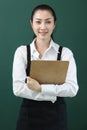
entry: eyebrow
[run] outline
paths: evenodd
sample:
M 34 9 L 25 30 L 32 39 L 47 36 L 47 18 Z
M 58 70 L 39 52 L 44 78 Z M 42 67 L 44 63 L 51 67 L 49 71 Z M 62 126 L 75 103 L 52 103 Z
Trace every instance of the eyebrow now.
M 53 18 L 46 18 L 48 19 L 43 19 L 45 20 L 51 20 Z M 38 18 L 34 18 L 37 20 L 43 20 L 39 18 Z

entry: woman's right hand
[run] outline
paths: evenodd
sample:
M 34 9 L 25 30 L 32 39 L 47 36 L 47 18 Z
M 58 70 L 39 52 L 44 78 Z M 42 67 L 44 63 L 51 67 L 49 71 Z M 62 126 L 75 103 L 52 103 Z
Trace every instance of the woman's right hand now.
M 27 84 L 28 88 L 36 91 L 41 92 L 41 86 L 38 81 L 35 81 L 37 80 L 30 78 L 32 77 L 27 77 Z

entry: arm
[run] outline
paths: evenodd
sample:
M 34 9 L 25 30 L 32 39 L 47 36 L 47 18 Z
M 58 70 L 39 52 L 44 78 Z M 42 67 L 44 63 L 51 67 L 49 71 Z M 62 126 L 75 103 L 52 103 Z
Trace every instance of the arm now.
M 69 49 L 65 48 L 64 48 L 62 56 L 62 60 L 68 60 L 69 62 L 69 66 L 67 74 L 65 83 L 61 85 L 52 85 L 54 84 L 44 85 L 46 84 L 41 85 L 41 89 L 43 94 L 51 95 L 63 97 L 72 97 L 76 95 L 78 91 L 79 86 L 78 88 L 77 78 L 77 74 L 76 65 L 73 55 L 73 54 Z
M 13 80 L 13 91 L 15 95 L 21 97 L 29 99 L 40 100 L 46 100 L 53 101 L 57 98 L 55 96 L 51 96 L 46 94 L 44 94 L 38 91 L 30 89 L 26 83 L 25 84 L 26 72 L 27 60 L 26 55 L 27 57 L 26 50 L 26 45 L 25 47 L 23 46 L 19 47 L 16 51 L 14 56 L 13 67 L 13 74 L 12 72 Z
M 35 80 L 29 77 L 27 79 L 28 82 L 27 83 L 28 87 L 32 90 L 38 91 L 44 94 L 45 95 L 53 96 L 68 97 L 72 97 L 76 95 L 78 90 L 77 77 L 76 66 L 74 58 L 72 53 L 69 49 L 65 49 L 63 52 L 62 60 L 68 60 L 69 62 L 69 66 L 67 75 L 65 83 L 61 85 L 57 85 L 51 84 L 47 85 L 45 84 L 41 85 Z

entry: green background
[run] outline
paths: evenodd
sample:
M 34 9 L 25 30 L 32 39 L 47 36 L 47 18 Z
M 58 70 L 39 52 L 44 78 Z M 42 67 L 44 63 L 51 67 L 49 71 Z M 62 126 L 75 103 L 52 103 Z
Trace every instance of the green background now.
M 0 0 L 0 130 L 15 130 L 16 124 L 17 119 L 21 102 L 21 98 L 16 97 L 13 95 L 12 86 L 12 65 L 14 53 L 17 47 L 23 44 L 27 44 L 31 42 L 32 40 L 33 33 L 31 28 L 29 24 L 30 15 L 32 10 L 36 5 L 44 3 L 47 4 L 51 5 L 54 9 L 58 18 L 57 27 L 55 30 L 55 34 L 54 38 L 56 42 L 57 42 L 61 45 L 68 47 L 73 51 L 76 60 L 78 71 L 78 78 L 79 88 L 80 88 L 76 97 L 72 98 L 66 98 L 68 109 L 68 114 L 69 130 L 86 130 L 87 128 L 87 100 L 86 102 L 87 96 L 87 75 L 87 60 L 86 56 L 87 46 L 87 16 L 86 18 L 87 12 L 87 0 L 31 0 L 33 1 L 27 0 Z

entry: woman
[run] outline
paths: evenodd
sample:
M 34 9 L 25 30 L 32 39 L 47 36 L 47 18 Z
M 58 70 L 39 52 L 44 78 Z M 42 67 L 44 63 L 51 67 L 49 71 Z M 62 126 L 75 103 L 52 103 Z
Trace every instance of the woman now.
M 18 47 L 15 53 L 13 65 L 13 91 L 15 95 L 23 98 L 23 101 L 21 107 L 18 121 L 16 130 L 67 130 L 67 115 L 66 104 L 64 100 L 64 97 L 73 97 L 77 94 L 78 90 L 77 76 L 75 60 L 74 59 L 73 54 L 69 48 L 63 47 L 61 56 L 61 60 L 68 60 L 69 62 L 69 66 L 67 75 L 65 83 L 61 85 L 55 84 L 57 85 L 51 84 L 39 84 L 39 82 L 34 79 L 33 79 L 26 74 L 27 64 L 27 51 L 26 46 L 22 46 Z M 50 6 L 46 5 L 40 5 L 36 7 L 35 8 L 32 12 L 31 18 L 30 22 L 35 35 L 34 39 L 30 45 L 30 55 L 31 60 L 57 60 L 57 55 L 59 51 L 59 45 L 54 42 L 52 35 L 53 35 L 53 31 L 56 25 L 56 16 L 54 11 Z M 27 77 L 27 83 L 24 82 Z

